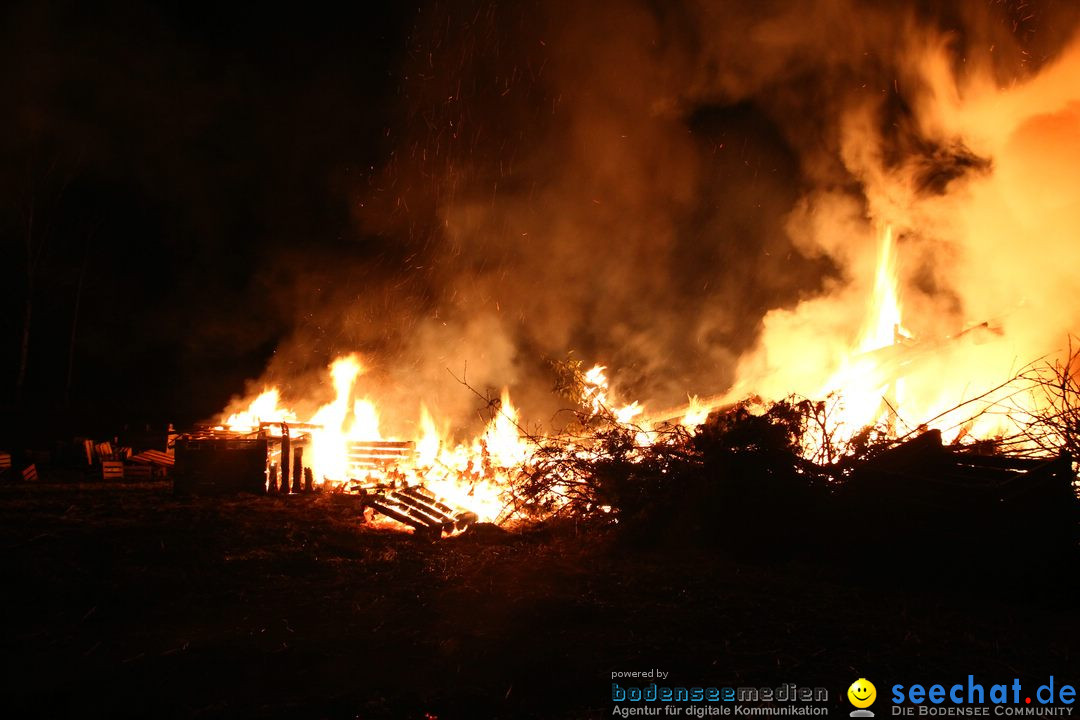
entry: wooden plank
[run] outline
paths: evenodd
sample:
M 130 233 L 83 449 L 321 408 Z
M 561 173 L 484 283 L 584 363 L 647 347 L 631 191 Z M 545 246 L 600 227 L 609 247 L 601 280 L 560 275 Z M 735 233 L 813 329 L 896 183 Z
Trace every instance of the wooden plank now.
M 360 453 L 350 452 L 347 456 L 349 460 L 362 461 L 398 461 L 412 457 L 412 453 L 390 453 L 370 452 Z
M 131 457 L 132 462 L 158 465 L 164 467 L 173 467 L 175 460 L 172 454 L 156 450 L 146 450 Z
M 102 476 L 104 480 L 119 480 L 124 478 L 124 465 L 122 461 L 108 460 L 103 460 L 101 464 L 102 466 Z
M 350 441 L 348 444 L 350 448 L 364 449 L 368 448 L 379 449 L 388 449 L 395 448 L 401 450 L 407 450 L 411 451 L 415 445 L 415 441 Z
M 396 465 L 396 463 L 368 461 L 351 461 L 347 464 L 350 470 L 369 471 L 381 471 L 385 469 L 389 466 Z

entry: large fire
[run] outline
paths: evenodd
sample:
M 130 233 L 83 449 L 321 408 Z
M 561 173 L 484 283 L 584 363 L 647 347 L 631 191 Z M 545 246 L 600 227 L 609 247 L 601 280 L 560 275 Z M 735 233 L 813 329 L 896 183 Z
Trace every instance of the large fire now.
M 897 438 L 927 427 L 939 429 L 949 442 L 1008 435 L 1039 411 L 1039 399 L 1007 384 L 1027 362 L 1057 354 L 1074 324 L 1076 287 L 1068 282 L 1080 260 L 1074 236 L 1080 201 L 1075 169 L 1080 152 L 1080 43 L 1030 80 L 1002 89 L 976 68 L 961 82 L 950 72 L 945 45 L 920 49 L 912 66 L 925 89 L 916 108 L 922 134 L 978 170 L 947 179 L 937 192 L 925 192 L 918 167 L 884 160 L 873 101 L 845 113 L 842 156 L 849 172 L 861 181 L 867 205 L 858 207 L 830 191 L 816 191 L 791 212 L 792 232 L 845 267 L 849 276 L 823 294 L 766 314 L 758 346 L 740 359 L 736 385 L 723 395 L 691 399 L 684 407 L 653 412 L 642 402 L 618 400 L 602 364 L 583 372 L 578 404 L 585 412 L 634 428 L 639 445 L 665 441 L 662 430 L 678 424 L 692 432 L 714 408 L 754 395 L 774 400 L 793 395 L 830 399 L 828 419 L 806 452 L 813 457 L 824 441 L 842 442 L 869 425 Z M 285 404 L 278 388 L 269 388 L 221 420 L 221 426 L 236 431 L 283 423 L 309 428 L 310 442 L 305 461 L 327 486 L 392 480 L 422 486 L 494 523 L 510 514 L 509 477 L 528 465 L 537 446 L 535 433 L 527 433 L 508 391 L 489 404 L 488 424 L 473 439 L 454 439 L 445 420 L 433 417 L 418 397 L 415 413 L 379 405 L 364 381 L 364 360 L 356 354 L 337 358 L 328 369 L 334 398 L 304 418 Z M 350 442 L 407 442 L 411 451 L 386 466 L 359 468 L 350 462 Z M 385 435 L 382 420 L 391 412 L 398 427 L 403 414 L 413 414 L 416 432 L 407 437 Z
M 506 495 L 509 476 L 527 464 L 537 443 L 523 432 L 518 412 L 506 390 L 491 405 L 491 417 L 481 433 L 465 442 L 456 442 L 438 424 L 424 405 L 419 406 L 418 435 L 407 438 L 384 436 L 380 429 L 380 411 L 372 401 L 358 397 L 364 367 L 360 356 L 353 354 L 336 359 L 327 370 L 335 397 L 301 422 L 297 413 L 280 405 L 281 392 L 270 387 L 248 403 L 247 407 L 224 417 L 217 429 L 238 433 L 252 433 L 262 429 L 280 437 L 282 426 L 306 429 L 310 436 L 311 455 L 304 458 L 325 487 L 342 487 L 351 482 L 375 484 L 388 481 L 424 486 L 449 502 L 476 513 L 482 521 L 495 522 L 508 518 L 510 504 Z M 604 366 L 597 365 L 585 373 L 581 403 L 595 414 L 608 413 L 616 422 L 629 423 L 644 411 L 637 402 L 613 405 Z M 379 467 L 356 468 L 349 461 L 349 444 L 375 441 L 410 442 L 413 452 Z M 707 410 L 694 407 L 684 421 L 687 425 L 702 420 Z M 649 431 L 641 429 L 639 442 L 651 442 Z

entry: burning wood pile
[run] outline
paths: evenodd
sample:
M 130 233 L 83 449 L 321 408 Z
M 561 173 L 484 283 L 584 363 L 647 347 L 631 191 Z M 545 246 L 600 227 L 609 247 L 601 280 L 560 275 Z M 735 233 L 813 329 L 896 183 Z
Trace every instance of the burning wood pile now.
M 936 324 L 920 334 L 906 328 L 897 251 L 902 232 L 887 222 L 875 228 L 873 272 L 860 327 L 799 342 L 798 313 L 767 324 L 761 347 L 744 359 L 743 380 L 727 393 L 653 414 L 641 402 L 618 400 L 602 364 L 586 370 L 579 362 L 553 363 L 556 389 L 574 403 L 573 419 L 559 430 L 526 433 L 507 389 L 498 400 L 488 401 L 487 426 L 471 440 L 461 442 L 442 430 L 422 405 L 411 437 L 383 437 L 377 403 L 357 392 L 364 366 L 357 354 L 336 359 L 328 369 L 335 396 L 301 421 L 299 414 L 280 405 L 280 392 L 272 387 L 226 416 L 215 432 L 238 433 L 278 426 L 279 462 L 271 462 L 269 488 L 287 488 L 291 461 L 293 493 L 317 485 L 353 488 L 376 511 L 412 529 L 449 531 L 478 520 L 492 522 L 570 514 L 615 519 L 637 511 L 687 477 L 703 485 L 734 475 L 736 482 L 720 491 L 703 490 L 710 500 L 736 507 L 782 477 L 772 492 L 796 498 L 842 487 L 870 487 L 882 497 L 949 497 L 957 507 L 985 507 L 1038 493 L 1071 500 L 1071 457 L 1080 447 L 1080 361 L 1070 346 L 1066 360 L 1026 369 L 973 392 L 968 382 L 949 385 L 969 372 L 978 380 L 989 378 L 987 368 L 1003 368 L 1006 331 L 993 322 L 965 323 L 943 333 Z M 896 463 L 914 448 L 951 448 L 911 475 Z M 1000 457 L 997 461 L 972 460 L 971 448 Z M 311 466 L 301 487 L 297 455 Z M 747 402 L 760 391 L 774 401 Z M 1036 455 L 1034 462 L 1004 456 Z M 288 427 L 304 431 L 290 437 Z
M 480 521 L 550 517 L 561 514 L 617 520 L 648 511 L 649 503 L 665 504 L 676 483 L 715 484 L 720 490 L 706 490 L 700 506 L 739 506 L 747 498 L 766 491 L 796 498 L 837 494 L 841 503 L 867 496 L 921 514 L 950 510 L 964 514 L 1005 519 L 1022 507 L 1033 517 L 1061 517 L 1051 507 L 1071 507 L 1073 474 L 1066 446 L 1039 435 L 1041 446 L 1015 434 L 982 441 L 971 430 L 1017 397 L 1018 388 L 1060 387 L 1057 379 L 1032 371 L 942 415 L 953 424 L 947 444 L 941 427 L 907 429 L 896 404 L 897 381 L 887 384 L 854 415 L 834 395 L 830 401 L 730 402 L 708 413 L 718 399 L 656 414 L 665 420 L 651 420 L 638 403 L 614 403 L 602 366 L 584 371 L 577 362 L 560 366 L 564 388 L 576 401 L 575 419 L 559 433 L 532 436 L 522 429 L 507 395 L 493 405 L 488 427 L 475 441 L 453 445 L 438 434 L 404 439 L 364 439 L 341 418 L 336 428 L 313 422 L 263 420 L 250 427 L 226 423 L 183 437 L 177 445 L 182 466 L 200 449 L 208 460 L 223 453 L 253 452 L 246 489 L 282 493 L 330 489 L 360 494 L 365 508 L 421 533 L 452 534 Z M 1076 413 L 1072 396 L 1057 399 L 1065 406 L 1054 416 L 1058 433 L 1069 434 Z M 854 416 L 864 423 L 857 431 L 850 425 Z M 335 404 L 347 405 L 351 388 Z M 1036 455 L 1028 459 L 1012 443 Z M 692 494 L 679 502 L 695 504 Z M 362 431 L 380 435 L 368 424 Z
M 260 422 L 258 428 L 231 429 L 221 426 L 203 426 L 180 436 L 176 441 L 177 470 L 174 488 L 178 494 L 215 494 L 237 492 L 280 494 L 297 494 L 315 492 L 313 468 L 305 464 L 305 448 L 312 447 L 312 432 L 322 429 L 319 425 L 308 423 Z M 438 534 L 460 532 L 478 521 L 479 515 L 468 510 L 454 507 L 403 471 L 411 466 L 415 450 L 413 441 L 348 441 L 347 450 L 349 482 L 340 488 L 360 496 L 363 508 L 370 508 L 386 517 L 422 532 Z

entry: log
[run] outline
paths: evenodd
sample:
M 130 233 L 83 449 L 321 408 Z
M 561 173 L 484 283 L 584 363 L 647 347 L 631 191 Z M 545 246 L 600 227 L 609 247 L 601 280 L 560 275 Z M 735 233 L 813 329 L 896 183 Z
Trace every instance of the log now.
M 455 524 L 458 530 L 463 530 L 466 528 L 479 522 L 479 517 L 476 513 L 469 511 L 462 511 L 455 516 Z
M 292 493 L 300 493 L 302 489 L 303 457 L 303 451 L 304 449 L 302 445 L 298 445 L 293 451 L 292 484 Z

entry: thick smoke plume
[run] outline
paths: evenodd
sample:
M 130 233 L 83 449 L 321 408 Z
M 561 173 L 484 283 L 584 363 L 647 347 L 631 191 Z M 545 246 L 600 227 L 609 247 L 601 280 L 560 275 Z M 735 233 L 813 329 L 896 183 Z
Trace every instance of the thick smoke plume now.
M 291 397 L 303 396 L 332 354 L 358 350 L 370 360 L 371 376 L 360 381 L 390 417 L 414 418 L 419 403 L 460 422 L 476 403 L 448 369 L 480 389 L 508 386 L 527 416 L 545 420 L 557 406 L 543 360 L 568 354 L 609 365 L 619 394 L 659 406 L 677 404 L 690 392 L 814 393 L 859 332 L 872 279 L 878 232 L 885 223 L 896 229 L 906 324 L 918 338 L 945 338 L 975 323 L 994 322 L 1020 361 L 1053 348 L 1078 321 L 1070 304 L 1080 273 L 1068 220 L 1077 216 L 1080 157 L 1077 52 L 1070 48 L 1078 12 L 1062 4 L 856 2 L 852 0 L 743 3 L 701 2 L 514 2 L 432 3 L 418 17 L 401 80 L 399 121 L 387 131 L 391 160 L 351 191 L 356 224 L 381 250 L 378 258 L 326 259 L 324 275 L 306 278 L 289 303 L 300 310 L 295 335 L 284 343 L 267 375 Z

